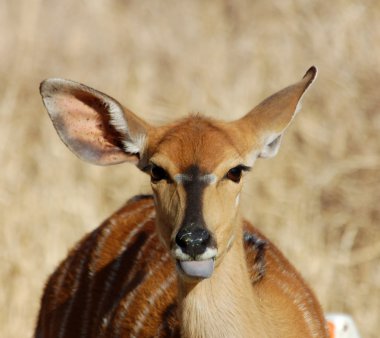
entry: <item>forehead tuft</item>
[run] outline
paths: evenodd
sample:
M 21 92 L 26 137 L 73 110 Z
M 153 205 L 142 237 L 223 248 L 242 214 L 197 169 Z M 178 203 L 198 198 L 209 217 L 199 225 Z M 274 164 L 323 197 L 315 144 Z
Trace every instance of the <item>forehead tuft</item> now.
M 241 151 L 235 143 L 237 136 L 227 123 L 214 120 L 197 115 L 191 116 L 172 125 L 161 127 L 161 134 L 155 148 L 151 153 L 160 153 L 169 158 L 177 166 L 179 170 L 185 170 L 191 166 L 196 165 L 204 172 L 211 172 L 225 159 L 241 156 Z

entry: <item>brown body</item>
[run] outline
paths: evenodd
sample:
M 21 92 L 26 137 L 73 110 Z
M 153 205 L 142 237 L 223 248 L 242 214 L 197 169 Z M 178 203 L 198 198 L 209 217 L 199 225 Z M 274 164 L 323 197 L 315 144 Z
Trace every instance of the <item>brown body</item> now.
M 35 337 L 180 337 L 179 311 L 177 298 L 178 290 L 175 266 L 166 249 L 161 245 L 155 230 L 155 211 L 152 197 L 146 196 L 130 201 L 98 228 L 84 238 L 73 250 L 48 281 L 42 302 L 43 306 L 40 314 Z M 247 268 L 251 278 L 253 291 L 260 299 L 262 307 L 261 311 L 268 314 L 268 318 L 260 324 L 268 331 L 282 332 L 277 337 L 296 337 L 288 334 L 297 325 L 298 337 L 324 337 L 319 333 L 324 331 L 322 312 L 315 297 L 294 268 L 271 242 L 249 223 L 245 222 L 245 237 L 240 239 L 244 244 Z M 226 276 L 225 283 L 234 282 Z M 304 318 L 298 318 L 301 310 Z
M 120 105 L 115 99 L 81 84 L 61 79 L 50 79 L 41 84 L 41 94 L 52 121 L 63 142 L 82 159 L 101 165 L 131 162 L 150 175 L 153 198 L 136 198 L 82 240 L 50 278 L 43 297 L 35 338 L 58 337 L 161 337 L 206 338 L 237 337 L 262 338 L 327 337 L 325 321 L 319 304 L 300 276 L 276 248 L 255 229 L 239 217 L 239 202 L 244 176 L 258 158 L 272 157 L 277 153 L 284 132 L 298 110 L 301 98 L 316 76 L 316 69 L 312 66 L 301 81 L 271 96 L 239 120 L 230 122 L 219 121 L 200 116 L 192 116 L 174 123 L 157 127 L 151 125 Z

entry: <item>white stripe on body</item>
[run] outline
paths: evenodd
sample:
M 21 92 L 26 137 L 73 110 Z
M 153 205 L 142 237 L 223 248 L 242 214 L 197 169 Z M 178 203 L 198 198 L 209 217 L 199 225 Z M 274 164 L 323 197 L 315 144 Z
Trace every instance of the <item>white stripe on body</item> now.
M 140 284 L 131 292 L 127 296 L 121 303 L 121 309 L 118 313 L 115 322 L 114 328 L 116 337 L 120 336 L 122 322 L 127 314 L 129 307 L 138 294 L 139 289 L 144 283 L 148 281 L 148 279 L 154 275 L 161 267 L 163 265 L 168 261 L 170 257 L 169 253 L 165 253 L 161 258 L 159 262 L 157 263 L 153 269 L 149 269 L 148 273 L 144 277 Z M 172 276 L 175 276 L 174 272 Z
M 59 305 L 57 301 L 59 299 L 59 295 L 63 286 L 63 284 L 66 279 L 69 269 L 71 266 L 75 256 L 73 253 L 64 263 L 63 265 L 56 283 L 55 286 L 53 284 L 53 290 L 54 290 L 52 299 L 51 300 L 51 307 L 52 309 L 56 309 Z M 51 322 L 54 323 L 57 315 L 56 311 L 53 311 L 52 314 Z M 76 247 L 74 248 L 75 252 L 79 246 L 79 242 Z M 41 328 L 43 329 L 43 325 Z
M 162 321 L 162 322 L 158 328 L 154 337 L 155 338 L 160 338 L 165 327 L 169 328 L 170 330 L 169 323 L 165 321 Z M 174 337 L 174 336 L 176 332 L 176 327 L 174 327 L 171 332 L 170 337 Z
M 155 213 L 153 209 L 146 217 L 143 221 L 134 227 L 130 232 L 127 238 L 123 242 L 117 254 L 116 261 L 113 268 L 110 272 L 105 282 L 105 286 L 99 301 L 95 319 L 96 321 L 100 317 L 103 306 L 107 295 L 113 284 L 114 280 L 118 276 L 117 272 L 119 271 L 121 262 L 121 257 L 124 251 L 126 250 L 129 243 L 132 239 L 140 230 L 147 222 L 152 221 Z
M 112 220 L 110 220 L 109 224 L 105 227 L 101 233 L 101 238 L 97 241 L 97 245 L 94 251 L 93 256 L 89 264 L 88 271 L 90 279 L 89 287 L 87 288 L 85 304 L 82 324 L 81 327 L 81 333 L 80 335 L 82 338 L 87 337 L 88 331 L 89 320 L 89 316 L 92 306 L 92 292 L 94 285 L 94 275 L 95 271 L 94 267 L 97 263 L 100 256 L 99 253 L 103 248 L 104 244 L 111 233 L 112 229 L 116 222 Z
M 83 273 L 83 269 L 85 268 L 85 263 L 88 257 L 88 251 L 90 251 L 93 245 L 93 242 L 96 238 L 96 230 L 91 235 L 90 239 L 85 242 L 87 244 L 83 250 L 83 254 L 79 264 L 75 270 L 75 275 L 74 273 L 75 278 L 74 283 L 71 288 L 69 298 L 68 304 L 65 308 L 65 311 L 63 315 L 60 327 L 58 333 L 58 338 L 62 338 L 65 335 L 69 317 L 72 311 L 73 305 L 76 298 L 76 293 L 78 290 L 81 277 Z M 65 272 L 65 278 L 67 274 L 68 268 Z M 63 285 L 63 277 L 62 281 L 61 288 Z M 75 254 L 74 252 L 73 257 L 74 259 Z
M 95 275 L 97 266 L 106 242 L 109 237 L 112 233 L 114 228 L 118 223 L 117 221 L 111 218 L 108 223 L 101 232 L 101 236 L 95 244 L 96 246 L 89 264 L 88 269 L 89 277 L 90 281 L 89 286 L 87 289 L 86 296 L 83 319 L 81 327 L 81 333 L 80 337 L 85 338 L 88 334 L 89 316 L 92 308 L 93 294 L 93 290 L 95 282 L 94 275 Z M 145 206 L 136 209 L 123 216 L 124 221 L 128 222 L 128 219 L 145 210 L 146 209 L 151 208 L 151 205 Z
M 303 318 L 307 325 L 307 328 L 309 332 L 311 337 L 318 338 L 318 330 L 315 326 L 313 318 L 316 318 L 316 313 L 312 313 L 314 308 L 308 309 L 307 305 L 312 300 L 311 295 L 307 289 L 307 294 L 300 294 L 299 292 L 297 297 L 294 297 L 294 292 L 287 284 L 293 285 L 293 282 L 287 283 L 283 283 L 282 279 L 277 277 L 277 278 L 271 280 L 286 294 L 288 299 L 293 299 L 293 304 L 295 304 L 302 314 Z M 281 269 L 281 274 L 291 278 L 295 282 L 299 281 L 299 280 L 295 273 L 288 270 L 284 268 Z M 276 262 L 275 266 L 283 266 L 277 256 L 271 250 L 267 250 L 265 255 L 270 255 Z
M 138 316 L 136 325 L 131 335 L 131 337 L 139 337 L 139 334 L 145 322 L 145 321 L 149 314 L 156 301 L 171 285 L 175 280 L 177 275 L 173 274 L 168 276 L 164 283 L 161 284 L 159 288 L 155 293 L 151 295 L 147 302 L 147 304 L 142 313 Z
M 156 333 L 154 337 L 157 338 L 159 338 L 161 335 L 161 333 L 166 325 L 167 325 L 167 323 L 163 321 L 158 328 Z
M 145 257 L 144 261 L 149 261 L 150 257 L 151 256 L 155 253 L 154 250 L 151 251 L 147 254 L 144 249 L 145 249 L 150 246 L 149 245 L 152 240 L 157 239 L 156 233 L 152 233 L 148 238 L 144 244 L 140 249 L 139 253 L 136 257 L 132 270 L 129 272 L 127 280 L 122 284 L 124 284 L 119 294 L 121 296 L 125 294 L 126 290 L 126 289 L 129 285 L 135 272 L 136 272 L 137 266 L 143 256 Z M 102 320 L 102 322 L 104 325 L 109 323 L 110 320 L 113 316 L 117 308 L 120 303 L 120 297 L 117 297 L 111 309 Z M 106 326 L 102 326 L 103 329 L 106 329 Z

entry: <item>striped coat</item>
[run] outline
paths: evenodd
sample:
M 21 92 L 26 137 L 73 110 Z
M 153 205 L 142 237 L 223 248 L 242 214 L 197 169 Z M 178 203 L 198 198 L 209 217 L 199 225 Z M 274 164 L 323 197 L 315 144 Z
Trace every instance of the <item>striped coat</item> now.
M 66 337 L 180 337 L 180 328 L 177 313 L 177 289 L 175 265 L 168 252 L 161 243 L 155 231 L 155 211 L 152 196 L 136 196 L 100 226 L 82 239 L 59 266 L 47 282 L 42 300 L 35 336 L 36 338 L 49 337 L 61 338 Z M 246 253 L 252 284 L 261 283 L 270 283 L 280 275 L 282 282 L 287 282 L 295 288 L 303 287 L 302 280 L 295 271 L 289 271 L 289 264 L 279 251 L 265 238 L 249 224 L 245 223 L 245 233 L 244 240 Z M 304 299 L 314 297 L 309 290 Z

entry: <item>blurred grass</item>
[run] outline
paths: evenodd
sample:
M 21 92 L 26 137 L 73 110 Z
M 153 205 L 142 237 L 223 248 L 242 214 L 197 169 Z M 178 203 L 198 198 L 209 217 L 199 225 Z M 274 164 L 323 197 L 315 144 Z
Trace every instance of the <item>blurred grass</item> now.
M 269 94 L 299 79 L 311 64 L 319 66 L 320 75 L 304 101 L 304 107 L 287 134 L 278 158 L 259 162 L 245 185 L 243 212 L 282 248 L 314 288 L 326 311 L 343 311 L 352 314 L 359 325 L 363 337 L 377 337 L 380 330 L 380 98 L 380 3 L 376 1 L 324 1 L 288 0 L 272 2 L 240 0 L 230 1 L 101 1 L 77 1 L 15 0 L 0 2 L 0 223 L 0 337 L 31 337 L 44 281 L 75 241 L 92 229 L 133 194 L 149 191 L 148 179 L 135 168 L 127 165 L 105 168 L 94 167 L 80 162 L 61 144 L 42 106 L 38 91 L 39 82 L 46 77 L 58 76 L 82 82 L 108 93 L 148 120 L 160 122 L 198 111 L 214 117 L 231 119 L 239 117 Z

